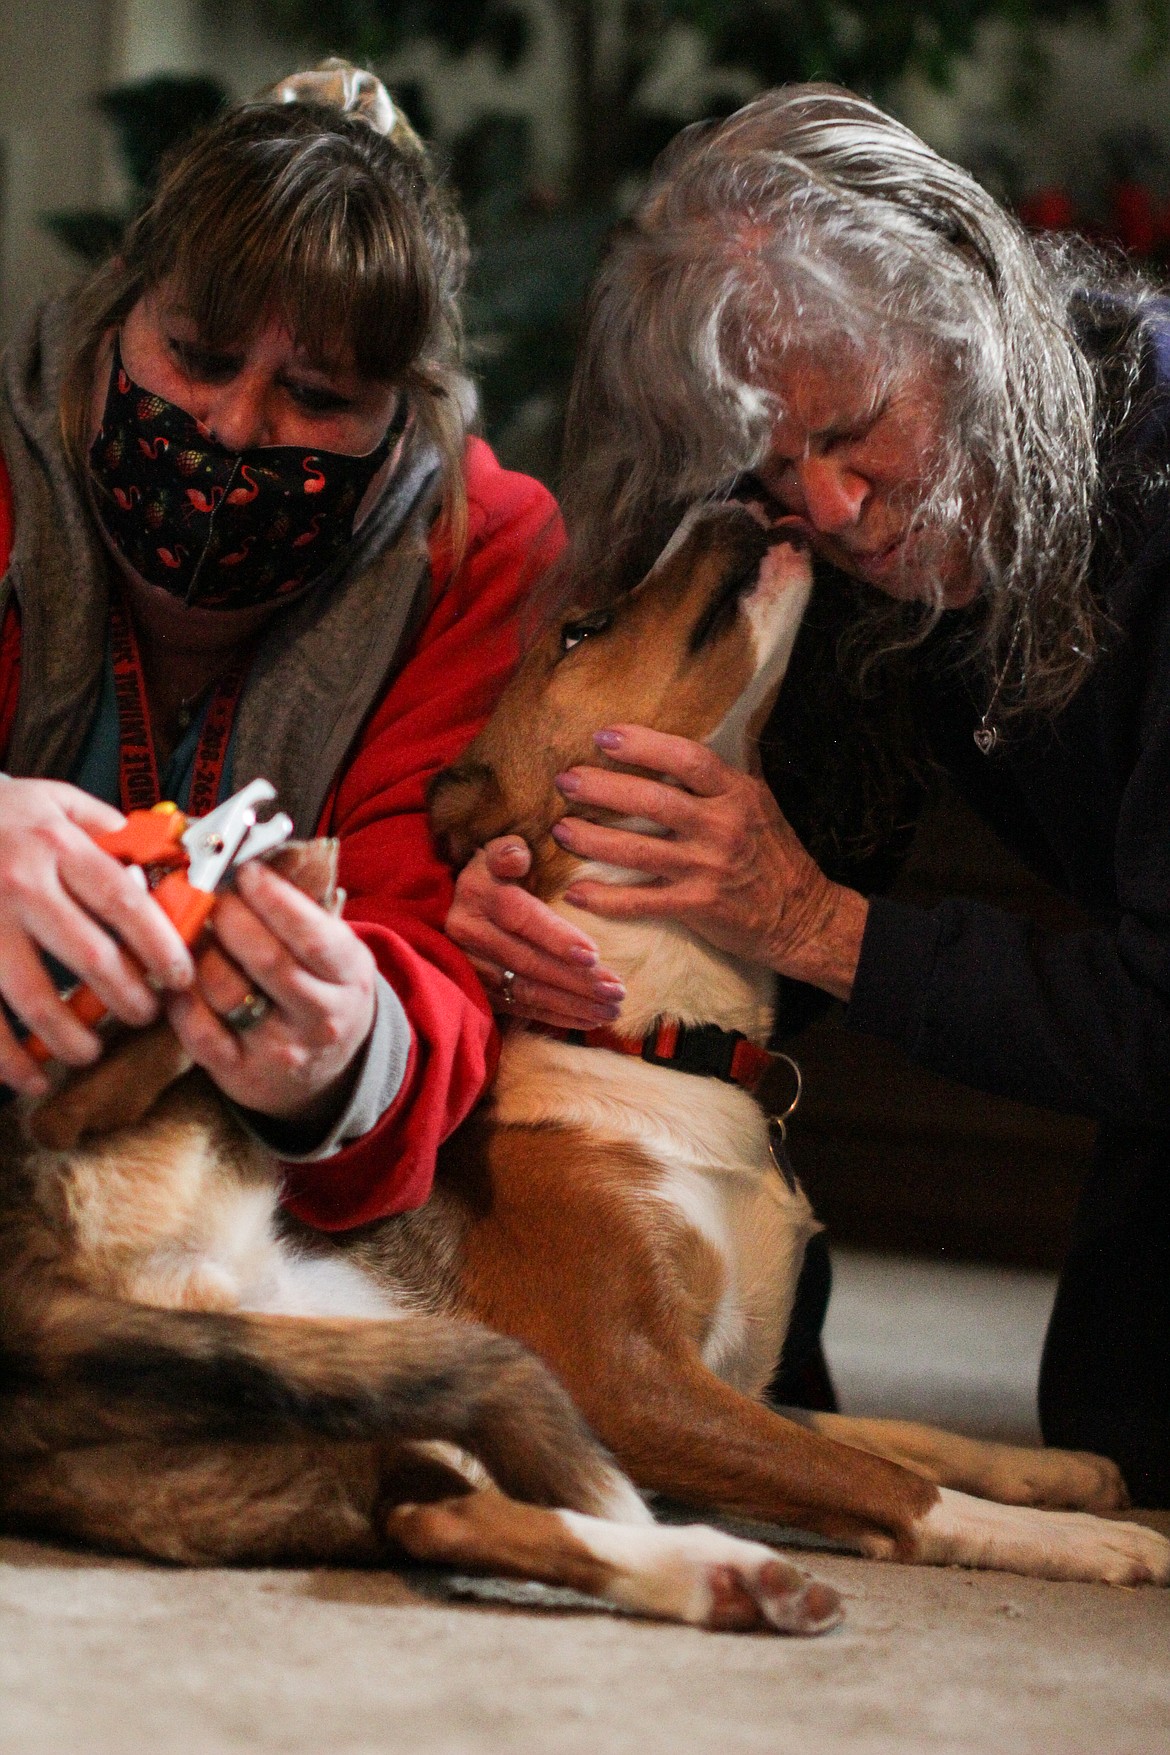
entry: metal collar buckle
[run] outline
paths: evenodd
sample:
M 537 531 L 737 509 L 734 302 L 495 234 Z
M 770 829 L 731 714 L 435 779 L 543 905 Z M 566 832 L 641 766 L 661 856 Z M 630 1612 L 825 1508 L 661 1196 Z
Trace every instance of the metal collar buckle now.
M 795 1087 L 793 1095 L 787 1107 L 781 1112 L 770 1115 L 767 1120 L 769 1152 L 774 1166 L 790 1191 L 795 1194 L 798 1185 L 787 1150 L 787 1123 L 799 1106 L 803 1092 L 803 1078 L 800 1066 L 793 1057 L 782 1051 L 771 1051 L 774 1059 L 785 1062 L 795 1077 Z

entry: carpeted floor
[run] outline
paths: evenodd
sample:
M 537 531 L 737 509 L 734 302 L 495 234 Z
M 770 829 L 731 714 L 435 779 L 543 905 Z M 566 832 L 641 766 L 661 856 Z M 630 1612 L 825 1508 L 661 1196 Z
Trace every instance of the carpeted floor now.
M 34 1545 L 0 1543 L 0 1747 L 6 1755 L 343 1755 L 410 1750 L 411 1755 L 716 1755 L 908 1755 L 926 1750 L 968 1755 L 1152 1755 L 1170 1748 L 1170 1593 L 1050 1584 L 995 1575 L 871 1565 L 838 1556 L 817 1556 L 817 1569 L 847 1593 L 848 1625 L 815 1642 L 707 1634 L 577 1610 L 446 1602 L 391 1574 L 178 1572 L 78 1557 Z
M 12 1540 L 0 1541 L 0 1755 L 369 1755 L 410 1750 L 411 1755 L 764 1755 L 1159 1755 L 1170 1750 L 1170 1592 L 1044 1583 L 1000 1575 L 873 1565 L 828 1552 L 803 1557 L 847 1595 L 847 1626 L 817 1641 L 712 1635 L 601 1614 L 546 1593 L 421 1573 L 171 1571 Z M 1026 1278 L 843 1258 L 829 1340 L 847 1403 L 865 1397 L 873 1411 L 925 1414 L 955 1404 L 973 1428 L 1024 1431 L 1047 1290 Z M 892 1299 L 905 1318 L 901 1328 L 887 1319 Z

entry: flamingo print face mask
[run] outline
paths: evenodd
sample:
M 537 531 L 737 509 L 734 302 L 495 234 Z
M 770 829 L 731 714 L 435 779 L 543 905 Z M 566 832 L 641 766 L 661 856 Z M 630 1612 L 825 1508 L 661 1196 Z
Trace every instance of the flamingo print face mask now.
M 203 425 L 177 406 L 133 383 L 123 366 L 117 341 L 102 424 L 88 454 L 98 515 L 113 547 L 143 579 L 170 592 L 189 606 L 236 609 L 289 597 L 328 571 L 352 538 L 355 514 L 367 487 L 406 425 L 407 405 L 404 396 L 386 434 L 372 452 L 357 456 L 290 446 L 258 447 L 235 453 L 220 446 Z

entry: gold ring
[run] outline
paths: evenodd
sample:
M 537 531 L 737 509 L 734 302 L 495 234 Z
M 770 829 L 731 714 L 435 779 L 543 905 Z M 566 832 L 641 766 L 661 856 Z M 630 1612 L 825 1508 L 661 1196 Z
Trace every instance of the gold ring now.
M 251 1029 L 262 1021 L 271 1008 L 271 1002 L 266 996 L 249 991 L 239 1003 L 223 1016 L 223 1023 L 236 1034 L 242 1034 Z

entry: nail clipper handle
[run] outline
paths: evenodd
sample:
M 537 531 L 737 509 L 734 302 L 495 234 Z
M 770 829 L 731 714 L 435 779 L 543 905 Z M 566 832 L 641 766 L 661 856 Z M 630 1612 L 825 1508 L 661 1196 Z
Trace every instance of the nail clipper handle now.
M 152 891 L 153 898 L 163 909 L 188 947 L 194 946 L 215 907 L 216 894 L 191 885 L 184 872 L 174 871 L 165 875 Z
M 164 876 L 152 893 L 187 945 L 192 947 L 200 935 L 215 905 L 216 895 L 192 886 L 182 871 L 173 871 Z M 108 1013 L 104 1003 L 90 987 L 82 985 L 75 989 L 66 1001 L 68 1008 L 79 1021 L 89 1027 L 99 1024 Z M 29 1036 L 21 1046 L 37 1062 L 43 1064 L 52 1058 L 50 1051 L 38 1036 Z
M 99 1023 L 107 1013 L 104 1003 L 90 987 L 83 985 L 76 988 L 66 1001 L 68 1009 L 82 1024 L 91 1027 Z M 36 1036 L 31 1036 L 22 1043 L 23 1048 L 35 1061 L 42 1064 L 47 1062 L 52 1058 L 49 1048 Z

